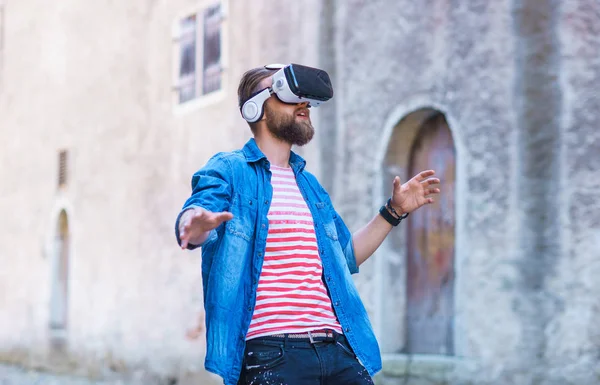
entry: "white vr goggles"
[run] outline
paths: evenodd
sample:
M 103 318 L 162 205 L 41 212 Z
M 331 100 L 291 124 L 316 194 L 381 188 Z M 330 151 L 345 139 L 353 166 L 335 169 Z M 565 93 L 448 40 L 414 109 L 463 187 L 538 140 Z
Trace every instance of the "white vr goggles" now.
M 264 102 L 274 94 L 284 103 L 295 104 L 308 102 L 308 107 L 316 107 L 333 97 L 333 91 L 330 79 L 327 73 L 322 70 L 296 64 L 283 65 L 277 64 L 265 66 L 266 69 L 275 70 L 279 70 L 272 76 L 273 82 L 272 86 L 259 91 L 251 96 L 241 107 L 241 112 L 243 117 L 247 122 L 252 123 L 259 121 L 262 117 L 264 112 Z

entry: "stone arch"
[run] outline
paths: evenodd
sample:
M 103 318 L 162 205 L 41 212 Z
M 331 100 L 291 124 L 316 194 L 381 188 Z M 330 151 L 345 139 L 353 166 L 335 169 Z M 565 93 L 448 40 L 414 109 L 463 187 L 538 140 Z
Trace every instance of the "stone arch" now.
M 54 330 L 66 330 L 68 322 L 68 303 L 70 252 L 70 237 L 69 220 L 66 210 L 62 209 L 59 214 L 54 232 L 53 247 L 51 258 L 51 266 L 50 313 L 49 327 Z
M 378 252 L 376 258 L 376 274 L 379 292 L 374 324 L 381 343 L 381 349 L 384 354 L 392 354 L 407 353 L 407 279 L 408 221 L 403 223 L 388 238 Z M 395 175 L 399 175 L 404 182 L 410 177 L 410 159 L 412 147 L 424 122 L 436 116 L 442 116 L 452 132 L 456 153 L 457 163 L 455 197 L 464 184 L 460 178 L 464 178 L 463 166 L 458 159 L 464 153 L 460 138 L 456 131 L 453 118 L 442 111 L 447 110 L 441 106 L 422 104 L 413 106 L 401 106 L 390 115 L 385 126 L 377 164 L 375 200 L 378 204 L 389 196 L 391 189 L 391 181 Z M 455 217 L 455 249 L 457 257 L 462 239 L 458 234 L 462 231 L 464 210 L 460 206 L 460 202 L 455 202 L 458 206 Z M 451 335 L 454 344 L 452 352 L 463 351 L 454 337 L 459 332 L 461 325 L 460 321 L 454 323 Z M 458 257 L 454 262 L 455 270 L 460 276 L 460 261 Z M 454 310 L 459 303 L 457 295 L 453 300 Z

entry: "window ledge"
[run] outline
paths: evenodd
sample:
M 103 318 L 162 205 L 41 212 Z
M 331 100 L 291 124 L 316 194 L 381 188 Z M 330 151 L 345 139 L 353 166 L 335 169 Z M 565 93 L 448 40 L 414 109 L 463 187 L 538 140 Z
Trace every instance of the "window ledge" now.
M 448 380 L 455 371 L 472 365 L 472 362 L 463 358 L 452 356 L 430 355 L 413 355 L 389 354 L 383 356 L 383 367 L 381 373 L 387 377 L 403 377 L 408 376 L 420 378 L 425 378 L 438 381 Z
M 174 115 L 178 116 L 185 115 L 192 112 L 205 107 L 213 105 L 225 100 L 226 94 L 225 89 L 221 89 L 211 93 L 201 96 L 189 101 L 185 102 L 181 104 L 175 104 L 173 111 Z

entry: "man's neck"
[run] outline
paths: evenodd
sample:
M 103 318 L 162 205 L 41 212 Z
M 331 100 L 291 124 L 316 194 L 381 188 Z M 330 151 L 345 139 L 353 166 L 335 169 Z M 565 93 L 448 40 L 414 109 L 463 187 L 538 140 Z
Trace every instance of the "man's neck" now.
M 263 135 L 255 136 L 255 140 L 259 148 L 267 158 L 271 165 L 274 165 L 280 167 L 289 167 L 289 161 L 292 145 L 269 135 Z

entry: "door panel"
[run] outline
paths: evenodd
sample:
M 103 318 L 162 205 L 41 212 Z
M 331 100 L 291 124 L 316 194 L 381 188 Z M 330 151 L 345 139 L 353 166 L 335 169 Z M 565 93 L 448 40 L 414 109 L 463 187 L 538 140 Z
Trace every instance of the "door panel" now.
M 408 220 L 407 289 L 407 342 L 405 350 L 409 353 L 452 355 L 454 351 L 453 344 L 454 302 L 454 257 L 455 223 L 454 197 L 455 185 L 455 151 L 451 133 L 443 115 L 439 114 L 423 124 L 412 148 L 409 168 L 411 177 L 422 170 L 434 169 L 441 182 L 441 192 L 434 203 L 411 213 Z

